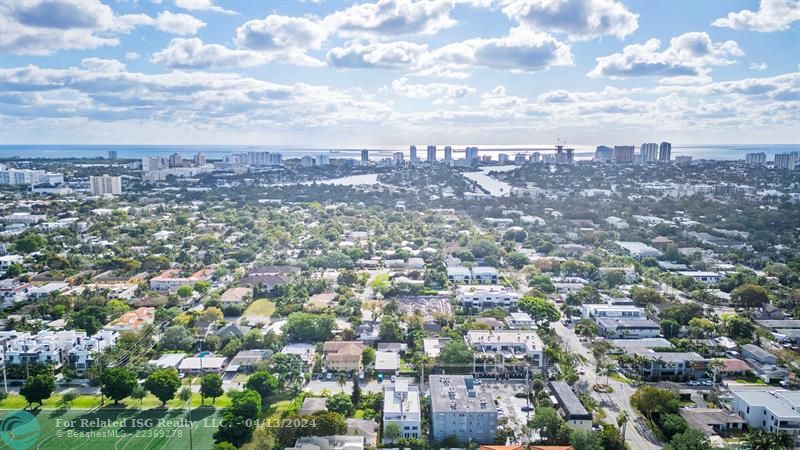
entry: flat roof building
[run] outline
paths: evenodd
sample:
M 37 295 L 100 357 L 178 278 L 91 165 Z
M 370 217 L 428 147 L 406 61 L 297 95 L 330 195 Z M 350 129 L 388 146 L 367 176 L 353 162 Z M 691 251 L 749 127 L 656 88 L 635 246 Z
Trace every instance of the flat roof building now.
M 476 385 L 473 377 L 469 375 L 432 375 L 429 379 L 430 388 L 431 418 L 432 435 L 434 439 L 440 441 L 453 436 L 461 442 L 493 442 L 496 436 L 498 412 L 491 392 L 485 392 L 481 385 Z

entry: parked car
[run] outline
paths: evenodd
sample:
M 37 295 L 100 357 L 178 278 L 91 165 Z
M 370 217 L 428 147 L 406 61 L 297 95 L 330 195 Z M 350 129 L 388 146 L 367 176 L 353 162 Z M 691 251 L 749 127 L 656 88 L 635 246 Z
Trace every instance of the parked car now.
M 700 383 L 704 386 L 712 386 L 713 384 L 711 380 L 704 380 Z
M 583 366 L 579 366 L 578 368 L 578 372 L 580 375 L 584 375 L 586 371 L 584 367 Z
M 700 384 L 700 382 L 693 380 L 689 380 L 687 383 L 687 385 L 692 386 L 699 386 Z
M 333 378 L 333 374 L 332 372 L 328 372 L 325 377 L 327 381 L 328 380 L 331 380 Z

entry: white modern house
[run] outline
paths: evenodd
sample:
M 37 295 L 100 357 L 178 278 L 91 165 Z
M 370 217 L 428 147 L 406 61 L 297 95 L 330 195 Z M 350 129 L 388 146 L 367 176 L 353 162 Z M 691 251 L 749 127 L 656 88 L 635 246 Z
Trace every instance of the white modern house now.
M 511 312 L 506 318 L 506 323 L 510 329 L 532 329 L 534 326 L 534 322 L 530 315 L 524 312 Z
M 708 284 L 718 283 L 722 278 L 722 274 L 717 272 L 705 271 L 679 271 L 679 275 L 688 277 L 692 278 L 696 281 L 701 282 Z
M 400 438 L 419 438 L 421 435 L 421 415 L 418 386 L 414 385 L 409 385 L 407 380 L 403 379 L 398 379 L 395 383 L 384 386 L 383 429 L 386 430 L 387 425 L 391 423 L 395 423 L 400 427 Z M 387 440 L 384 432 L 383 442 L 391 442 L 391 440 Z
M 641 242 L 623 241 L 616 241 L 616 244 L 628 252 L 629 255 L 635 258 L 640 259 L 648 257 L 659 257 L 662 253 L 658 250 Z
M 581 306 L 582 313 L 582 317 L 595 320 L 602 318 L 624 319 L 643 318 L 645 317 L 645 313 L 644 309 L 630 305 L 608 304 L 585 304 Z
M 525 357 L 529 357 L 533 366 L 541 369 L 543 365 L 544 353 L 544 345 L 542 340 L 534 331 L 514 330 L 469 330 L 464 340 L 479 354 L 489 355 L 506 359 L 521 359 Z
M 731 410 L 747 422 L 748 427 L 773 432 L 781 432 L 789 434 L 797 443 L 800 426 L 800 391 L 774 390 L 762 389 L 764 390 L 736 390 L 732 391 L 733 400 Z

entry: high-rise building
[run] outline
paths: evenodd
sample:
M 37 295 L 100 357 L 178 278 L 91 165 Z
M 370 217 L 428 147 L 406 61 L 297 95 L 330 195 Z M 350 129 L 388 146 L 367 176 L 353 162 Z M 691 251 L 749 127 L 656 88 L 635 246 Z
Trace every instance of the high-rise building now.
M 776 169 L 793 170 L 797 168 L 798 161 L 800 161 L 800 152 L 793 152 L 787 153 L 775 154 L 774 159 L 774 166 Z
M 319 166 L 326 166 L 330 164 L 330 159 L 329 155 L 324 154 L 320 154 L 316 159 L 318 167 Z
M 613 149 L 610 147 L 601 145 L 596 147 L 596 153 L 595 151 L 594 161 L 599 162 L 611 162 L 613 155 Z
M 122 192 L 121 176 L 115 176 L 103 175 L 101 176 L 90 176 L 90 183 L 91 193 L 94 195 L 120 195 Z
M 757 165 L 762 165 L 766 163 L 766 154 L 762 152 L 756 153 L 750 153 L 746 154 L 745 159 L 746 164 L 754 166 Z
M 369 160 L 369 152 L 367 149 L 363 149 L 361 152 L 361 163 L 364 164 L 368 162 Z
M 428 144 L 427 149 L 426 161 L 431 162 L 435 162 L 436 160 L 436 146 L 434 145 L 429 145 Z
M 199 153 L 195 154 L 193 159 L 196 166 L 202 166 L 206 164 L 206 156 L 202 153 Z
M 657 161 L 659 154 L 659 148 L 658 144 L 654 143 L 643 143 L 640 148 L 642 158 L 642 162 L 646 162 Z
M 302 157 L 300 163 L 301 163 L 301 167 L 305 167 L 306 168 L 315 166 L 314 165 L 314 158 L 309 155 L 307 155 Z
M 397 166 L 403 165 L 404 163 L 404 156 L 403 152 L 397 152 L 393 153 L 393 164 Z
M 503 153 L 499 153 L 501 154 L 498 154 L 498 160 L 499 164 L 507 164 L 509 159 L 509 158 L 508 154 Z
M 445 146 L 444 153 L 444 159 L 445 163 L 450 164 L 452 160 L 452 147 L 450 146 Z
M 119 159 L 118 158 L 118 152 L 115 150 L 109 150 L 108 153 L 108 159 L 113 160 Z
M 146 157 L 142 159 L 142 170 L 145 172 L 149 172 L 159 170 L 165 168 L 166 164 L 164 158 L 160 157 Z
M 277 153 L 271 152 L 273 153 L 269 153 L 269 165 L 274 166 L 282 166 L 283 162 L 282 161 L 282 155 L 281 153 Z
M 466 160 L 472 162 L 479 159 L 479 153 L 478 155 L 479 150 L 478 147 L 466 147 L 465 152 L 466 150 L 466 157 L 465 155 Z
M 529 161 L 534 162 L 540 162 L 541 158 L 541 156 L 540 152 L 532 152 L 529 157 Z
M 631 163 L 634 161 L 635 147 L 633 146 L 614 146 L 613 153 L 613 161 L 617 163 Z
M 525 163 L 526 159 L 525 155 L 521 153 L 519 153 L 515 155 L 514 162 L 515 165 L 522 165 Z
M 412 164 L 417 162 L 417 149 L 415 145 L 411 145 L 410 148 L 410 161 Z
M 659 149 L 659 155 L 658 159 L 662 162 L 669 162 L 671 159 L 671 143 L 667 142 L 661 142 Z
M 687 164 L 691 163 L 693 159 L 692 156 L 684 155 L 680 156 L 677 156 L 674 161 L 678 164 Z
M 171 154 L 168 160 L 168 166 L 171 168 L 182 167 L 183 163 L 182 157 L 178 152 Z

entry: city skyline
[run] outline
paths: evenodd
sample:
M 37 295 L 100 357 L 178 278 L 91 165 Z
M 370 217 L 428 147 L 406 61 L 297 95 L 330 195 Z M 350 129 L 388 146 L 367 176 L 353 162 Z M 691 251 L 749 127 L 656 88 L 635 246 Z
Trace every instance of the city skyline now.
M 414 3 L 406 0 L 368 2 L 280 3 L 180 0 L 117 2 L 53 0 L 30 2 L 7 1 L 0 5 L 0 54 L 0 126 L 5 144 L 197 144 L 373 146 L 402 144 L 412 137 L 414 142 L 446 142 L 456 135 L 463 142 L 507 144 L 556 141 L 637 145 L 657 139 L 694 144 L 757 143 L 798 143 L 796 127 L 800 102 L 797 46 L 800 14 L 797 0 L 705 2 L 688 7 L 681 3 L 596 0 L 581 2 L 546 2 L 541 0 Z

